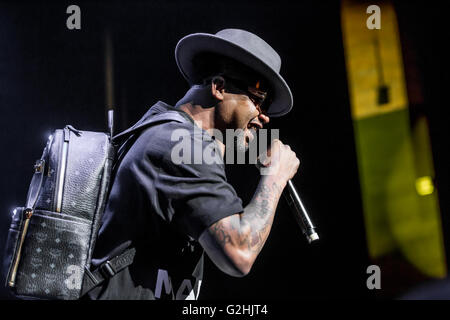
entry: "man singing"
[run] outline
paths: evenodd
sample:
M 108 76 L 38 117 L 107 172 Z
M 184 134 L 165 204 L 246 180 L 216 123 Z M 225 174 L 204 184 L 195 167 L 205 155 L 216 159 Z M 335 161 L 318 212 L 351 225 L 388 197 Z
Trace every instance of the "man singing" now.
M 261 176 L 252 200 L 245 208 L 232 186 L 227 182 L 223 160 L 226 144 L 234 143 L 238 151 L 247 149 L 257 130 L 269 122 L 270 118 L 285 115 L 291 110 L 293 102 L 289 87 L 279 73 L 281 62 L 279 55 L 264 40 L 249 32 L 237 29 L 226 29 L 214 34 L 198 33 L 189 35 L 180 40 L 175 50 L 175 58 L 180 71 L 191 87 L 174 108 L 160 101 L 150 108 L 141 120 L 127 131 L 132 130 L 145 123 L 151 123 L 123 143 L 119 153 L 119 159 L 93 257 L 94 288 L 88 291 L 87 298 L 95 299 L 197 299 L 200 291 L 203 269 L 203 255 L 205 251 L 220 270 L 232 276 L 241 277 L 249 273 L 270 232 L 279 198 L 289 179 L 294 176 L 299 166 L 299 161 L 292 149 L 278 140 L 274 140 L 262 165 L 270 167 L 270 174 Z M 192 151 L 181 155 L 186 161 L 174 161 L 174 149 L 179 140 L 173 138 L 173 132 L 182 132 L 182 138 L 192 142 Z M 242 138 L 231 141 L 211 136 L 211 131 L 220 132 L 223 138 L 227 129 L 242 129 Z M 208 152 L 216 162 L 195 161 L 195 148 Z

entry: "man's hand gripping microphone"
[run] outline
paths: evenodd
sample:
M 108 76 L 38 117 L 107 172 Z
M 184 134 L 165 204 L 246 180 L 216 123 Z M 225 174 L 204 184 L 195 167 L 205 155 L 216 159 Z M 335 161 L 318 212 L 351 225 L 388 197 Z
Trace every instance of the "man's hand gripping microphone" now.
M 289 179 L 287 182 L 286 187 L 283 191 L 283 194 L 293 214 L 295 219 L 299 225 L 303 233 L 306 237 L 309 243 L 310 243 L 319 239 L 319 236 L 314 225 L 311 220 L 292 181 Z M 272 161 L 270 161 L 266 154 L 258 157 L 256 164 L 257 168 L 261 170 L 261 174 L 271 174 L 270 168 L 271 164 L 267 163 Z M 282 145 L 281 141 L 277 142 Z M 265 169 L 268 172 L 264 172 Z

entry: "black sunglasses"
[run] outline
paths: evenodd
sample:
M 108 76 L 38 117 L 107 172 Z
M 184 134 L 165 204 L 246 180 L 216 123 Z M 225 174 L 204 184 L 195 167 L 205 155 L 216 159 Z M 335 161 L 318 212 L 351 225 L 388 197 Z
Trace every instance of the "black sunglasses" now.
M 221 76 L 226 80 L 225 87 L 231 93 L 239 94 L 243 94 L 249 97 L 252 102 L 262 110 L 260 111 L 266 112 L 268 107 L 271 102 L 270 96 L 267 92 L 260 89 L 260 82 L 258 82 L 253 86 L 249 85 L 245 81 L 227 76 Z

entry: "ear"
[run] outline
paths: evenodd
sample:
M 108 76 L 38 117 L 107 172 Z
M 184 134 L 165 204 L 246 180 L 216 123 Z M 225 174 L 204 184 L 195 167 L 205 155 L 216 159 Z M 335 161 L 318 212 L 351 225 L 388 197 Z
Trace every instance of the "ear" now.
M 223 95 L 225 91 L 224 89 L 225 85 L 225 79 L 221 78 L 223 77 L 218 76 L 213 78 L 211 84 L 211 92 L 212 96 L 218 100 L 222 101 L 224 99 L 224 95 Z

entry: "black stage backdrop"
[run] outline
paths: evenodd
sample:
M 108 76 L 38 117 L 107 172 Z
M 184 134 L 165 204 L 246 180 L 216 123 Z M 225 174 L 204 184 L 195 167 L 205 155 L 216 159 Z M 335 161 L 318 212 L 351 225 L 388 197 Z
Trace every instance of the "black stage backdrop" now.
M 0 231 L 0 247 L 2 251 L 8 228 L 10 213 L 15 206 L 23 205 L 35 159 L 39 158 L 48 136 L 53 129 L 69 124 L 84 130 L 105 130 L 105 84 L 104 65 L 105 29 L 110 30 L 114 51 L 115 104 L 118 130 L 133 124 L 155 101 L 162 100 L 174 105 L 188 87 L 177 69 L 174 58 L 174 49 L 178 40 L 189 33 L 200 32 L 214 33 L 225 28 L 241 28 L 256 33 L 274 47 L 282 58 L 282 74 L 290 85 L 294 96 L 294 109 L 287 117 L 272 120 L 272 128 L 280 128 L 281 140 L 291 145 L 302 161 L 299 173 L 294 180 L 318 228 L 321 238 L 317 244 L 308 245 L 282 198 L 280 203 L 271 234 L 251 273 L 245 278 L 232 278 L 222 273 L 207 259 L 200 299 L 372 298 L 373 294 L 366 287 L 366 267 L 371 264 L 367 256 L 365 235 L 341 33 L 339 1 L 184 1 L 68 2 L 4 2 L 0 4 L 0 130 L 1 134 Z M 439 51 L 441 44 L 440 39 L 429 39 L 418 58 L 426 64 L 427 99 L 434 107 L 430 113 L 433 144 L 441 155 L 435 159 L 441 197 L 448 196 L 448 175 L 445 137 L 449 136 L 445 121 L 437 109 L 443 102 L 443 93 L 435 87 L 446 75 L 439 67 L 445 55 Z M 246 204 L 256 187 L 257 171 L 253 166 L 229 166 L 229 179 Z M 67 30 L 66 25 L 66 7 L 77 3 L 81 9 L 81 30 Z M 414 22 L 425 28 L 424 35 L 433 28 L 424 20 Z M 435 46 L 433 57 L 425 46 Z M 10 298 L 2 287 L 1 298 Z M 410 10 L 419 12 L 423 9 L 417 5 Z M 448 209 L 447 204 L 441 205 L 443 211 Z

